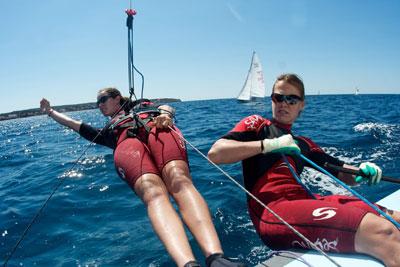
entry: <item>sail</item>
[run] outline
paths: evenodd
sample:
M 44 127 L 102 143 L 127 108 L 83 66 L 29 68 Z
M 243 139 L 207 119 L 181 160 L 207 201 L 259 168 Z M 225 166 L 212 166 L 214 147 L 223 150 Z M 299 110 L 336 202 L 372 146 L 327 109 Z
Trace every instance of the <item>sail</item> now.
M 239 100 L 246 101 L 250 101 L 254 97 L 261 97 L 261 98 L 265 97 L 265 86 L 262 67 L 261 63 L 255 51 L 253 54 L 251 64 L 247 75 L 245 83 L 237 98 Z

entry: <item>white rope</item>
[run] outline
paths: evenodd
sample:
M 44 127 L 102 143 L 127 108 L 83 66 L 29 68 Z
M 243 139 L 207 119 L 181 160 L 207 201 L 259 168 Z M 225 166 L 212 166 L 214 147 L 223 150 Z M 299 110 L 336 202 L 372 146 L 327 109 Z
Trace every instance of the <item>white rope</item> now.
M 176 131 L 170 126 L 168 126 L 171 131 L 172 131 L 179 136 L 182 140 L 188 144 L 198 153 L 227 177 L 242 190 L 258 203 L 272 214 L 280 221 L 284 224 L 290 229 L 304 241 L 312 248 L 317 251 L 324 256 L 336 266 L 340 267 L 340 265 L 334 260 L 325 252 L 312 242 L 297 230 L 271 209 L 249 191 L 232 177 L 216 164 L 213 162 L 198 149 L 187 140 L 179 133 Z

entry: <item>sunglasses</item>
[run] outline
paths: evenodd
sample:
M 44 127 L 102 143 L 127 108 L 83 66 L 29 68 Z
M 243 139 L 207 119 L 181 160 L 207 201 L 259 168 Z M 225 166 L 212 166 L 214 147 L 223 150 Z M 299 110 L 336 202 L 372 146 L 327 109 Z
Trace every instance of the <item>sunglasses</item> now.
M 272 101 L 276 103 L 276 102 L 280 103 L 284 102 L 290 105 L 294 105 L 303 100 L 302 98 L 296 95 L 284 95 L 276 93 L 272 93 L 271 96 Z
M 103 104 L 111 97 L 113 96 L 110 95 L 105 95 L 101 97 L 97 100 L 96 105 L 97 103 L 97 108 L 101 103 Z

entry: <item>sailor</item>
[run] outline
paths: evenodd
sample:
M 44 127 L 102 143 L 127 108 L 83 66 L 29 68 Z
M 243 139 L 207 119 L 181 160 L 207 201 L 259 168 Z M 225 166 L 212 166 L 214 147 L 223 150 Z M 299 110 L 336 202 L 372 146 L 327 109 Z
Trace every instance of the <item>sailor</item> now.
M 40 103 L 40 109 L 57 122 L 72 129 L 88 140 L 108 147 L 114 150 L 114 159 L 115 167 L 119 175 L 132 189 L 140 198 L 146 206 L 149 218 L 156 233 L 177 265 L 178 266 L 200 266 L 194 256 L 184 229 L 185 223 L 198 243 L 206 258 L 206 265 L 214 267 L 223 266 L 245 266 L 239 263 L 235 263 L 224 257 L 223 251 L 209 212 L 206 202 L 194 186 L 189 172 L 188 161 L 185 145 L 176 133 L 168 128 L 172 127 L 179 134 L 179 130 L 173 123 L 174 109 L 168 105 L 154 106 L 149 100 L 130 102 L 129 98 L 123 97 L 117 88 L 106 88 L 99 91 L 97 97 L 97 105 L 102 114 L 108 117 L 113 117 L 103 130 L 94 128 L 88 124 L 76 120 L 53 109 L 47 99 L 42 99 Z M 170 201 L 170 195 L 175 201 L 181 214 L 181 219 Z M 133 109 L 135 113 L 128 113 Z
M 312 167 L 298 156 L 300 152 L 323 168 L 326 163 L 338 166 L 361 170 L 366 178 L 358 177 L 340 172 L 330 171 L 341 180 L 352 185 L 365 178 L 371 186 L 381 182 L 382 170 L 374 163 L 364 162 L 357 168 L 349 165 L 327 154 L 309 138 L 294 135 L 291 128 L 305 106 L 304 84 L 296 74 L 281 74 L 272 87 L 272 119 L 270 120 L 258 115 L 249 116 L 241 120 L 231 131 L 215 142 L 208 153 L 209 158 L 216 164 L 226 164 L 242 161 L 244 184 L 249 191 L 322 250 L 331 252 L 358 253 L 368 254 L 381 260 L 388 266 L 400 266 L 400 232 L 391 222 L 379 216 L 377 212 L 358 198 L 338 195 L 322 196 L 312 193 L 300 184 L 292 174 L 290 168 L 300 175 L 305 166 Z M 274 249 L 300 248 L 311 249 L 307 243 L 253 199 L 248 197 L 248 210 L 255 228 L 265 244 Z M 400 221 L 400 213 L 380 207 L 396 221 Z M 286 154 L 287 164 L 281 153 Z

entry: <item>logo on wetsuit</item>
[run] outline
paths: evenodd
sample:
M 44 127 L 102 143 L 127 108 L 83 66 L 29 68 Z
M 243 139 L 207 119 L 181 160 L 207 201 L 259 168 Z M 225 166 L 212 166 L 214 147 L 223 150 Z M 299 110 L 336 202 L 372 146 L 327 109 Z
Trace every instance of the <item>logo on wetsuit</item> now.
M 244 122 L 247 130 L 256 130 L 259 125 L 263 120 L 261 116 L 255 115 L 251 115 L 253 116 L 249 116 Z
M 123 169 L 124 168 L 119 167 L 118 170 L 118 172 L 121 178 L 124 179 L 125 179 L 125 173 Z
M 335 240 L 329 240 L 325 238 L 317 238 L 313 244 L 321 249 L 321 250 L 329 252 L 330 251 L 334 251 L 339 252 L 337 248 L 339 242 L 337 237 Z M 297 246 L 306 249 L 313 249 L 313 247 L 309 244 L 302 241 L 300 241 L 296 240 L 292 242 L 292 246 Z
M 318 218 L 314 218 L 314 220 L 323 220 L 331 218 L 335 216 L 336 215 L 336 211 L 334 211 L 338 208 L 328 207 L 323 207 L 315 209 L 312 213 L 312 215 Z

